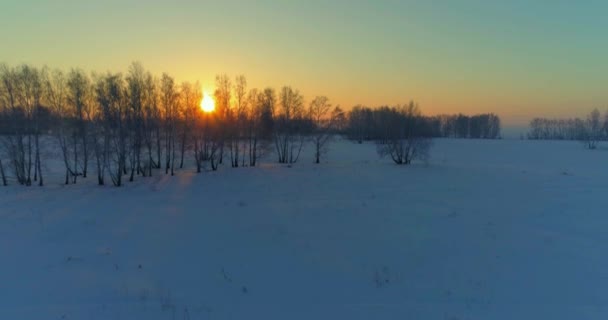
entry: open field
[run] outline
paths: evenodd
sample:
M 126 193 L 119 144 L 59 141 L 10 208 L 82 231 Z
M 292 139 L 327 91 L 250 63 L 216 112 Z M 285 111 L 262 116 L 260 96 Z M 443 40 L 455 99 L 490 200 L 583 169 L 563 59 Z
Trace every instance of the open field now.
M 290 168 L 265 160 L 259 168 L 226 168 L 197 175 L 191 166 L 172 178 L 156 172 L 154 178 L 139 178 L 121 188 L 95 186 L 95 175 L 75 185 L 63 186 L 61 163 L 47 177 L 46 187 L 0 187 L 0 319 L 468 319 L 606 319 L 608 311 L 608 149 L 589 151 L 576 142 L 501 140 L 439 140 L 435 142 L 430 163 L 396 167 L 389 159 L 378 159 L 373 144 L 359 145 L 344 141 L 333 143 L 326 163 L 312 165 L 312 152 L 306 149 L 300 162 Z

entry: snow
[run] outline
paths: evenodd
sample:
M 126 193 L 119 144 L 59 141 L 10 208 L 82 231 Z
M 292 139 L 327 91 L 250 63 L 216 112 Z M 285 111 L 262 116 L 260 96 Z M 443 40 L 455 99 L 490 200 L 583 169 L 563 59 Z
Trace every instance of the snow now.
M 608 213 L 608 169 L 608 149 L 586 150 L 577 142 L 449 140 L 435 140 L 431 162 L 407 167 L 393 165 L 388 159 L 378 159 L 373 144 L 333 143 L 326 163 L 313 165 L 311 150 L 307 150 L 299 163 L 290 168 L 272 163 L 270 158 L 256 168 L 222 169 L 197 175 L 191 166 L 172 178 L 156 172 L 153 178 L 141 178 L 121 188 L 95 186 L 95 176 L 71 186 L 61 186 L 63 172 L 59 164 L 47 178 L 48 187 L 0 187 L 0 319 L 493 319 L 605 319 L 608 315 Z

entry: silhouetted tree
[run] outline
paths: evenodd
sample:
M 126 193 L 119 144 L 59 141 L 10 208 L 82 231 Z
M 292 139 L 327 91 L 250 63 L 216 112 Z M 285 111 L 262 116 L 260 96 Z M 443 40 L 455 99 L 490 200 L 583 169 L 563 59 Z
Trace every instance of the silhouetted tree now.
M 602 132 L 603 130 L 600 118 L 600 113 L 598 109 L 594 109 L 587 117 L 587 119 L 583 126 L 579 129 L 580 131 L 580 135 L 579 140 L 589 149 L 596 149 L 599 141 L 602 137 Z
M 165 174 L 168 174 L 171 169 L 171 175 L 174 175 L 175 145 L 176 135 L 177 109 L 178 109 L 177 100 L 179 96 L 175 84 L 174 79 L 164 72 L 161 79 L 160 101 L 164 114 L 165 147 Z
M 234 86 L 234 93 L 233 97 L 234 103 L 229 112 L 227 119 L 229 131 L 228 138 L 228 145 L 230 152 L 231 166 L 235 168 L 239 167 L 239 162 L 243 167 L 245 164 L 245 159 L 244 155 L 247 145 L 247 141 L 243 139 L 247 114 L 247 105 L 249 102 L 247 98 L 247 83 L 246 78 L 242 75 L 236 77 Z M 239 160 L 242 156 L 242 161 Z
M 385 124 L 386 128 L 385 137 L 377 142 L 377 148 L 379 156 L 390 156 L 395 163 L 400 165 L 403 164 L 407 165 L 417 158 L 425 161 L 428 159 L 431 145 L 431 139 L 424 135 L 423 119 L 417 105 L 412 102 L 406 106 L 401 106 L 389 109 L 387 111 L 388 118 Z
M 73 147 L 73 151 L 76 175 L 81 175 L 85 178 L 87 177 L 89 154 L 89 137 L 88 126 L 90 118 L 90 90 L 90 81 L 87 75 L 81 70 L 74 69 L 68 74 L 67 81 L 67 101 L 75 117 L 75 129 L 72 133 Z
M 530 129 L 527 135 L 528 139 L 541 140 L 578 140 L 582 142 L 586 148 L 595 149 L 599 141 L 606 139 L 608 133 L 605 126 L 602 122 L 600 112 L 596 109 L 589 114 L 585 120 L 577 118 L 565 119 L 558 119 L 536 118 L 530 122 Z
M 314 162 L 319 164 L 322 153 L 323 155 L 327 150 L 327 144 L 331 137 L 331 131 L 333 123 L 334 123 L 330 117 L 331 105 L 328 98 L 324 96 L 317 96 L 311 101 L 309 109 L 309 115 L 314 126 L 312 137 L 312 141 L 314 145 Z
M 161 114 L 159 104 L 159 95 L 157 82 L 151 74 L 147 72 L 144 77 L 143 90 L 143 139 L 147 150 L 148 158 L 144 171 L 144 176 L 147 168 L 148 176 L 152 176 L 152 168 L 160 168 L 161 158 L 161 136 L 160 129 Z M 156 154 L 156 161 L 153 159 Z
M 42 107 L 41 102 L 43 94 L 43 77 L 40 70 L 24 65 L 17 68 L 10 68 L 5 65 L 0 65 L 0 92 L 2 113 L 8 118 L 12 128 L 11 133 L 2 136 L 3 144 L 9 159 L 10 164 L 18 183 L 28 186 L 32 185 L 32 169 L 34 174 L 33 181 L 39 180 L 39 185 L 44 184 L 41 175 L 41 161 L 40 156 L 41 150 L 40 139 Z
M 66 171 L 65 178 L 65 184 L 69 184 L 70 180 L 76 184 L 78 162 L 74 162 L 79 158 L 72 153 L 77 152 L 77 148 L 71 148 L 70 144 L 76 134 L 75 116 L 71 109 L 67 104 L 67 79 L 61 71 L 57 70 L 51 73 L 46 79 L 45 84 L 46 100 L 53 112 L 59 120 L 55 128 L 54 133 L 57 139 Z
M 104 184 L 104 177 L 105 171 L 109 172 L 113 185 L 118 187 L 122 185 L 122 176 L 126 174 L 127 170 L 126 166 L 128 154 L 128 129 L 127 122 L 129 110 L 129 101 L 123 78 L 121 74 L 109 74 L 99 77 L 95 85 L 95 96 L 98 106 L 98 111 L 95 118 L 96 130 L 95 147 L 96 159 L 98 163 L 98 180 L 99 184 Z
M 200 172 L 202 162 L 199 163 L 198 152 L 200 132 L 198 132 L 199 119 L 201 112 L 200 103 L 202 99 L 202 93 L 198 82 L 193 85 L 187 81 L 181 84 L 180 99 L 180 109 L 182 114 L 181 135 L 180 141 L 181 145 L 181 151 L 180 168 L 183 168 L 183 160 L 187 145 L 192 144 L 195 150 L 195 158 L 197 165 L 197 172 Z
M 214 92 L 216 111 L 216 122 L 221 123 L 216 130 L 218 130 L 220 142 L 219 151 L 219 164 L 223 164 L 224 155 L 224 151 L 226 144 L 226 140 L 230 139 L 234 128 L 230 127 L 232 115 L 233 117 L 232 111 L 230 107 L 232 84 L 229 77 L 224 74 L 222 75 L 217 75 L 215 83 L 216 87 L 215 94 Z
M 126 78 L 127 90 L 126 92 L 129 103 L 128 115 L 127 119 L 129 142 L 129 152 L 128 156 L 130 164 L 130 174 L 129 181 L 133 182 L 135 174 L 145 173 L 141 164 L 141 155 L 144 144 L 145 128 L 145 119 L 144 115 L 145 107 L 145 85 L 146 77 L 144 67 L 139 63 L 133 63 L 130 67 Z
M 280 110 L 277 116 L 275 122 L 274 141 L 279 163 L 284 163 L 293 164 L 298 160 L 305 141 L 304 114 L 304 107 L 303 96 L 297 91 L 285 85 L 280 92 Z

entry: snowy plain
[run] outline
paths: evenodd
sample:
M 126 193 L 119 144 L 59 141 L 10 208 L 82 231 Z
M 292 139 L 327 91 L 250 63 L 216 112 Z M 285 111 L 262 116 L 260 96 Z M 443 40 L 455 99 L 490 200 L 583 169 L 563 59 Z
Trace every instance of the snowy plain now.
M 312 164 L 312 150 L 305 150 L 301 161 L 290 168 L 265 160 L 258 168 L 222 168 L 217 172 L 194 173 L 191 166 L 172 177 L 156 172 L 153 178 L 141 178 L 120 188 L 95 186 L 95 176 L 71 186 L 63 186 L 60 163 L 47 177 L 47 187 L 0 187 L 0 319 L 511 319 L 608 319 L 608 149 L 586 150 L 577 142 L 501 140 L 490 141 L 437 139 L 429 162 L 405 167 L 377 157 L 373 143 L 360 145 L 345 141 L 335 141 L 324 164 Z

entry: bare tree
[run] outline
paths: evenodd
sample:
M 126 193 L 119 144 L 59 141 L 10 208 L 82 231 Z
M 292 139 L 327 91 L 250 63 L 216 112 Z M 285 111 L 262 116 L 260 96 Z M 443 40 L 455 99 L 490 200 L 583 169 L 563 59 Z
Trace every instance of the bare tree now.
M 145 173 L 141 165 L 141 155 L 144 142 L 144 132 L 145 86 L 146 76 L 144 68 L 140 63 L 135 62 L 130 65 L 128 74 L 126 78 L 127 88 L 126 92 L 129 104 L 127 123 L 128 128 L 129 144 L 130 176 L 129 181 L 133 182 L 135 174 Z
M 5 65 L 0 65 L 0 78 L 2 82 L 2 106 L 4 113 L 12 125 L 11 133 L 3 136 L 3 144 L 7 152 L 9 159 L 10 165 L 14 173 L 18 183 L 25 184 L 27 179 L 25 165 L 26 167 L 24 139 L 25 130 L 25 116 L 22 108 L 17 105 L 18 85 L 18 74 L 16 70 Z
M 35 68 L 24 65 L 20 69 L 19 84 L 21 88 L 18 100 L 25 112 L 29 128 L 27 133 L 28 147 L 28 167 L 32 168 L 32 138 L 33 140 L 33 158 L 34 181 L 38 181 L 40 186 L 44 185 L 41 170 L 40 130 L 41 132 L 41 115 L 42 109 L 41 100 L 43 97 L 43 79 L 42 72 Z M 30 169 L 28 169 L 28 185 L 31 185 L 30 174 Z
M 233 129 L 230 125 L 232 116 L 232 111 L 230 107 L 231 99 L 231 92 L 232 84 L 229 77 L 225 75 L 216 75 L 216 90 L 214 94 L 216 109 L 216 122 L 222 123 L 218 128 L 220 136 L 219 164 L 223 163 L 225 144 L 226 140 L 229 139 Z
M 231 166 L 234 168 L 239 167 L 239 160 L 244 151 L 247 142 L 243 140 L 243 130 L 245 126 L 247 106 L 248 102 L 247 97 L 247 83 L 246 78 L 242 75 L 236 77 L 234 88 L 234 107 L 231 113 L 231 137 L 229 142 L 230 146 Z M 244 155 L 241 165 L 245 166 L 245 158 Z
M 40 129 L 41 101 L 43 94 L 43 84 L 41 72 L 37 69 L 24 65 L 17 68 L 10 68 L 5 65 L 0 65 L 0 88 L 1 104 L 3 112 L 9 118 L 12 125 L 12 134 L 3 135 L 3 144 L 10 159 L 10 163 L 18 183 L 28 186 L 32 185 L 32 170 L 34 170 L 34 181 L 39 180 L 39 185 L 44 184 L 41 176 L 40 141 Z
M 13 68 L 9 68 L 6 64 L 0 65 L 1 95 L 2 109 L 3 113 L 11 125 L 10 134 L 3 135 L 3 145 L 9 158 L 10 165 L 17 179 L 18 183 L 25 184 L 26 179 L 25 174 L 25 150 L 23 145 L 25 120 L 22 109 L 17 106 L 17 71 Z
M 321 156 L 327 152 L 327 145 L 331 137 L 331 129 L 333 125 L 332 117 L 330 118 L 331 105 L 328 98 L 324 96 L 317 96 L 311 101 L 309 109 L 309 115 L 314 126 L 313 130 L 312 139 L 314 146 L 314 162 L 319 165 Z
M 175 84 L 174 79 L 166 73 L 162 75 L 161 82 L 161 103 L 164 113 L 165 147 L 166 160 L 165 173 L 168 174 L 171 168 L 171 175 L 174 175 L 175 148 L 177 112 L 177 100 L 179 96 Z
M 207 160 L 206 139 L 205 116 L 202 111 L 198 106 L 194 106 L 194 110 L 191 110 L 192 114 L 192 143 L 194 147 L 194 156 L 196 167 L 196 172 L 199 173 L 202 171 L 204 162 Z M 201 99 L 203 94 L 199 91 Z
M 598 109 L 594 109 L 587 117 L 586 121 L 583 125 L 579 127 L 579 140 L 589 149 L 596 149 L 598 143 L 602 136 L 603 129 L 600 118 L 600 113 Z
M 193 131 L 196 124 L 196 119 L 199 115 L 200 107 L 200 103 L 202 98 L 202 94 L 200 90 L 200 85 L 198 82 L 194 85 L 189 82 L 183 82 L 180 87 L 180 97 L 178 105 L 179 114 L 181 115 L 180 128 L 180 169 L 183 168 L 184 160 L 184 156 L 189 144 L 193 138 Z
M 143 137 L 147 152 L 148 157 L 147 162 L 144 167 L 144 177 L 147 169 L 147 176 L 152 176 L 152 168 L 160 168 L 161 148 L 160 119 L 160 112 L 157 88 L 157 83 L 151 74 L 147 72 L 144 78 L 143 101 Z M 156 151 L 156 162 L 154 159 L 154 154 Z
M 90 81 L 87 75 L 81 70 L 74 69 L 68 74 L 67 83 L 68 93 L 67 98 L 68 104 L 73 110 L 75 118 L 75 125 L 76 129 L 73 133 L 74 162 L 77 163 L 76 172 L 77 176 L 81 174 L 85 178 L 87 177 L 89 154 L 89 136 L 88 127 L 90 120 L 90 98 L 89 93 L 90 85 Z
M 249 166 L 256 166 L 258 155 L 258 147 L 260 136 L 259 137 L 260 129 L 260 112 L 263 101 L 263 94 L 254 88 L 249 91 L 247 99 L 246 121 L 245 132 L 247 146 L 246 147 L 248 158 L 248 162 Z M 243 161 L 245 161 L 246 156 L 243 156 Z
M 105 174 L 109 157 L 111 137 L 112 132 L 110 124 L 111 112 L 111 96 L 109 91 L 110 75 L 104 76 L 93 75 L 94 81 L 93 88 L 96 112 L 92 118 L 92 144 L 96 162 L 97 171 L 98 185 L 105 185 Z M 67 171 L 66 173 L 66 185 L 67 183 Z
M 98 164 L 98 176 L 99 184 L 103 184 L 104 180 L 104 174 L 107 169 L 113 184 L 118 187 L 122 185 L 122 176 L 126 174 L 127 157 L 129 152 L 128 147 L 128 135 L 129 135 L 127 123 L 129 110 L 129 100 L 122 75 L 120 74 L 108 74 L 98 79 L 95 86 L 95 95 L 98 105 L 98 110 L 96 119 L 97 129 L 100 133 L 96 135 L 95 144 L 95 151 Z
M 2 75 L 2 71 L 4 68 L 4 66 L 0 64 L 0 134 L 8 134 L 7 116 L 5 106 L 4 96 L 3 92 L 3 88 L 1 80 Z M 7 186 L 8 184 L 3 163 L 3 158 L 4 154 L 3 149 L 4 149 L 2 144 L 0 144 L 0 178 L 1 176 L 3 186 Z
M 200 141 L 199 143 L 200 134 L 199 130 L 200 121 L 198 121 L 201 112 L 200 105 L 202 98 L 202 93 L 198 82 L 193 85 L 187 81 L 181 84 L 179 108 L 181 112 L 182 116 L 181 130 L 180 135 L 181 151 L 180 168 L 183 168 L 184 155 L 188 145 L 191 144 L 195 146 L 195 160 L 197 160 L 197 172 L 200 172 L 201 163 L 198 161 Z
M 260 92 L 254 88 L 249 91 L 246 100 L 246 106 L 244 111 L 244 122 L 243 126 L 244 144 L 242 148 L 242 160 L 244 164 L 247 153 L 248 163 L 249 166 L 256 166 L 260 157 L 266 152 L 269 146 L 269 142 L 273 133 L 273 117 L 276 101 L 276 94 L 272 88 L 268 88 Z
M 418 159 L 427 161 L 432 143 L 431 139 L 426 137 L 423 126 L 422 116 L 416 104 L 411 102 L 406 106 L 401 106 L 390 109 L 389 117 L 387 118 L 386 125 L 385 137 L 377 142 L 377 151 L 380 156 L 390 156 L 395 163 L 400 165 L 403 164 L 408 165 L 414 160 Z
M 66 171 L 65 178 L 65 185 L 71 181 L 76 184 L 77 174 L 77 169 L 78 163 L 73 161 L 78 157 L 72 153 L 78 151 L 73 149 L 70 144 L 75 134 L 74 116 L 67 104 L 67 81 L 65 76 L 60 70 L 54 70 L 46 79 L 45 84 L 46 100 L 58 120 L 57 124 L 53 133 L 57 139 Z
M 224 128 L 221 127 L 222 123 L 217 119 L 219 118 L 217 114 L 213 114 L 207 118 L 207 126 L 205 134 L 205 152 L 206 156 L 204 157 L 210 164 L 212 170 L 215 171 L 218 169 L 218 166 L 221 162 L 221 157 L 220 153 L 224 142 Z
M 587 134 L 585 135 L 587 139 L 586 144 L 588 149 L 596 149 L 598 143 L 602 137 L 602 132 L 603 130 L 600 118 L 600 114 L 599 110 L 595 109 L 587 116 L 586 130 Z
M 305 141 L 305 130 L 304 107 L 303 97 L 298 91 L 286 86 L 281 89 L 280 96 L 280 112 L 276 118 L 275 122 L 274 141 L 279 163 L 284 163 L 293 164 L 298 160 Z

